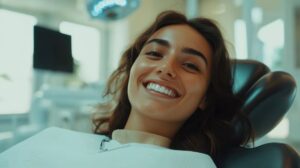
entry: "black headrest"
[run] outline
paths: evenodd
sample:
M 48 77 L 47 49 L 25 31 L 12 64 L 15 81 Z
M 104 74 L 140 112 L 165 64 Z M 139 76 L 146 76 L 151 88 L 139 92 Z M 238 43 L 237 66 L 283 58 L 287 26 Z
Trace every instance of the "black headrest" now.
M 296 93 L 296 83 L 293 77 L 289 74 L 285 72 L 280 71 L 274 72 L 270 72 L 269 68 L 265 65 L 257 61 L 251 60 L 235 60 L 233 68 L 234 76 L 234 93 L 240 98 L 243 103 L 241 109 L 249 118 L 255 133 L 255 139 L 263 136 L 276 126 L 283 117 L 290 107 L 294 100 Z M 232 142 L 237 144 L 242 138 L 245 124 L 236 118 L 233 120 L 234 132 Z
M 227 168 L 254 168 L 252 167 L 259 168 L 300 168 L 300 163 L 299 154 L 293 148 L 286 144 L 280 143 L 268 143 L 255 148 L 243 148 L 241 147 L 233 149 L 229 151 L 222 156 L 218 162 L 218 167 Z
M 233 64 L 232 68 L 233 68 L 234 83 L 233 90 L 236 95 L 243 98 L 248 89 L 260 78 L 264 75 L 271 71 L 270 70 L 267 66 L 260 62 L 253 60 L 233 60 Z

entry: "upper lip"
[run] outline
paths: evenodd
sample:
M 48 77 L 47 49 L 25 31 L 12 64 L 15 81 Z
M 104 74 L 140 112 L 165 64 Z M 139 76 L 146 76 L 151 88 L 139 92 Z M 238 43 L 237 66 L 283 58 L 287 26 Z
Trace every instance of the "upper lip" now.
M 146 87 L 148 83 L 155 83 L 165 87 L 169 89 L 174 91 L 176 95 L 176 97 L 182 96 L 181 95 L 181 94 L 179 90 L 179 89 L 176 88 L 176 87 L 168 85 L 168 84 L 165 83 L 167 82 L 164 82 L 156 80 L 146 80 L 142 82 L 145 87 Z

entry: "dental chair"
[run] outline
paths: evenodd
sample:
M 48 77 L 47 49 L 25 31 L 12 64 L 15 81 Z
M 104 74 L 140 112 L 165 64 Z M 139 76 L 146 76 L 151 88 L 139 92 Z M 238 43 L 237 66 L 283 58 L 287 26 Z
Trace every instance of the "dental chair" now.
M 296 83 L 293 77 L 287 73 L 281 71 L 271 72 L 267 66 L 257 61 L 251 60 L 233 60 L 235 65 L 234 76 L 234 93 L 243 100 L 242 109 L 243 111 L 249 118 L 255 133 L 255 140 L 265 135 L 275 127 L 281 120 L 290 107 L 294 100 L 296 92 Z M 281 143 L 267 143 L 262 145 L 251 148 L 245 147 L 235 147 L 224 152 L 216 161 L 217 167 L 224 168 L 300 168 L 300 160 L 299 153 L 287 144 Z M 241 121 L 233 119 L 232 123 L 234 127 L 234 133 L 232 138 L 232 142 L 239 142 L 242 137 L 243 125 Z

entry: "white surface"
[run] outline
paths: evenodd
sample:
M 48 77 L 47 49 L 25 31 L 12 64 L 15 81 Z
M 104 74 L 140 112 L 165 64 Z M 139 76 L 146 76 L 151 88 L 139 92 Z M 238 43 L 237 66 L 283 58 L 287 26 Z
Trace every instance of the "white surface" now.
M 209 156 L 204 154 L 194 152 L 173 150 L 168 149 L 157 146 L 133 143 L 124 145 L 124 147 L 120 147 L 120 144 L 112 142 L 109 148 L 114 149 L 104 152 L 100 152 L 99 148 L 101 140 L 106 136 L 82 133 L 56 128 L 50 128 L 22 142 L 0 154 L 0 167 L 11 168 L 61 168 L 66 168 L 70 167 L 75 168 L 93 168 L 98 167 L 121 168 L 156 168 L 160 167 L 167 168 L 191 168 L 195 167 L 200 168 L 216 168 Z M 119 146 L 116 148 L 112 146 Z

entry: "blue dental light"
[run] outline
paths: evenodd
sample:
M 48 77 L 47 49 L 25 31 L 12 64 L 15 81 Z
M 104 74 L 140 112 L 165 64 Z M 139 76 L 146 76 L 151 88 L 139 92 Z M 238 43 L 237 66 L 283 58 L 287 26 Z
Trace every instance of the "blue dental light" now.
M 87 0 L 87 8 L 89 13 L 92 18 L 108 21 L 121 19 L 127 16 L 133 12 L 139 5 L 140 4 L 139 0 Z

